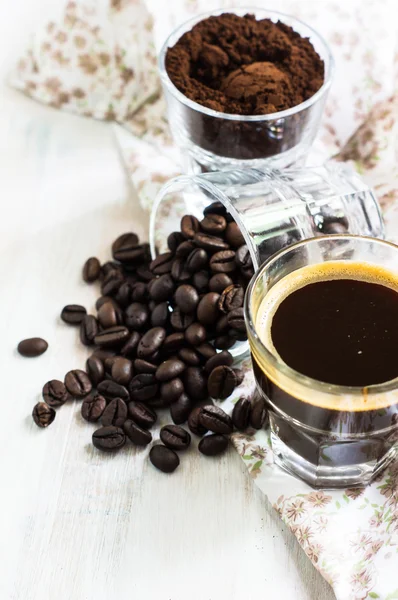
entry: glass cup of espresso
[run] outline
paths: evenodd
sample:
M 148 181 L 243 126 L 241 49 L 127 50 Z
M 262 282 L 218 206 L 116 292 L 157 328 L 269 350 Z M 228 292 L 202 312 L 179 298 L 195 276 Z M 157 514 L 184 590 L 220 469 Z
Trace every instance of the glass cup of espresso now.
M 380 473 L 398 454 L 398 246 L 378 239 L 353 235 L 332 235 L 305 240 L 290 246 L 273 255 L 254 276 L 248 288 L 245 303 L 245 317 L 257 386 L 267 403 L 270 415 L 271 441 L 276 461 L 281 467 L 315 487 L 331 488 L 364 486 Z

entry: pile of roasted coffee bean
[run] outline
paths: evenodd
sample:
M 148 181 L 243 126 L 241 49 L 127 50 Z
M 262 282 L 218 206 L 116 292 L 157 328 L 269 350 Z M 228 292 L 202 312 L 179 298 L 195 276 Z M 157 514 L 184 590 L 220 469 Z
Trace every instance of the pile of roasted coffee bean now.
M 152 446 L 149 457 L 152 463 L 162 471 L 171 472 L 179 465 L 179 458 L 176 452 L 187 448 L 191 441 L 190 433 L 180 426 L 186 422 L 192 434 L 203 436 L 198 448 L 205 455 L 216 455 L 226 449 L 229 435 L 234 429 L 261 428 L 267 417 L 264 401 L 259 396 L 252 400 L 240 397 L 231 416 L 212 404 L 210 398 L 226 399 L 243 380 L 243 372 L 233 368 L 233 357 L 228 350 L 239 340 L 246 340 L 243 306 L 245 290 L 253 271 L 250 255 L 237 225 L 220 203 L 214 203 L 205 210 L 202 221 L 188 214 L 181 219 L 181 231 L 172 232 L 168 238 L 168 251 L 151 261 L 148 244 L 142 244 L 134 233 L 127 233 L 117 238 L 112 245 L 113 260 L 101 265 L 97 258 L 89 258 L 82 269 L 85 282 L 100 281 L 102 295 L 96 301 L 97 315 L 89 315 L 82 305 L 66 305 L 60 316 L 67 324 L 79 326 L 81 343 L 94 349 L 87 361 L 85 370 L 73 370 L 67 373 L 63 382 L 56 380 L 49 381 L 43 388 L 43 402 L 38 403 L 33 410 L 34 421 L 41 427 L 47 427 L 55 418 L 55 409 L 71 398 L 82 400 L 81 412 L 84 419 L 102 424 L 92 435 L 93 446 L 104 451 L 118 451 L 129 439 L 133 444 L 146 445 L 152 442 L 150 429 L 157 421 L 156 410 L 167 408 L 174 424 L 164 426 L 160 431 L 161 444 Z

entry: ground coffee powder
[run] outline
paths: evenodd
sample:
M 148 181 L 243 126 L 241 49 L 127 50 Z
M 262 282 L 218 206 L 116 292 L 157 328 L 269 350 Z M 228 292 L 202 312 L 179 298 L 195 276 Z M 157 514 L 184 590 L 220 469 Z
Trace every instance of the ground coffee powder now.
M 244 115 L 257 115 L 274 113 L 297 105 L 309 98 L 322 86 L 324 79 L 324 64 L 308 39 L 302 37 L 290 27 L 279 21 L 275 23 L 268 19 L 256 20 L 254 15 L 239 16 L 230 12 L 204 19 L 182 36 L 174 46 L 168 49 L 166 59 L 166 69 L 171 80 L 178 89 L 190 99 L 204 106 L 224 113 Z

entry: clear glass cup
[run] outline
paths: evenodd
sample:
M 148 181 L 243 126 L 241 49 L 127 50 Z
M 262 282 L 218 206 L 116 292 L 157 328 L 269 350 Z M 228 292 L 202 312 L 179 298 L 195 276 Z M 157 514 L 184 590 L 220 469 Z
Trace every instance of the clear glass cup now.
M 398 378 L 387 382 L 365 388 L 331 385 L 307 377 L 290 368 L 269 348 L 260 340 L 255 324 L 261 302 L 279 281 L 303 267 L 332 261 L 359 262 L 385 269 L 398 278 L 398 247 L 392 243 L 361 236 L 335 235 L 302 241 L 277 253 L 266 262 L 251 281 L 246 294 L 245 307 L 245 317 L 257 386 L 267 403 L 270 413 L 271 439 L 273 451 L 278 465 L 315 487 L 346 487 L 366 485 L 392 460 L 398 456 Z
M 334 70 L 334 62 L 330 49 L 322 37 L 313 29 L 299 20 L 279 12 L 247 7 L 242 9 L 223 9 L 200 15 L 188 21 L 172 32 L 166 41 L 160 53 L 159 64 L 161 79 L 167 103 L 169 125 L 176 143 L 180 148 L 188 172 L 205 172 L 236 168 L 260 167 L 282 168 L 302 162 L 305 158 L 316 135 Z M 302 36 L 309 38 L 325 65 L 325 77 L 323 85 L 311 98 L 292 108 L 272 114 L 244 116 L 219 112 L 201 105 L 189 99 L 176 88 L 170 79 L 165 67 L 166 50 L 175 44 L 183 34 L 190 30 L 195 24 L 207 17 L 221 14 L 225 12 L 232 12 L 238 15 L 253 14 L 259 19 L 269 18 L 273 21 L 280 21 L 290 26 Z

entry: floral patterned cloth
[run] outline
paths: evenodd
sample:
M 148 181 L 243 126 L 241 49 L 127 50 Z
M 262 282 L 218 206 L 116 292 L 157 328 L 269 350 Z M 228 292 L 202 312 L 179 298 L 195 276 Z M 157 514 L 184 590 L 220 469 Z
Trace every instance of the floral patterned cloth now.
M 89 116 L 116 121 L 124 126 L 114 125 L 120 148 L 142 204 L 149 209 L 157 191 L 166 180 L 180 172 L 179 155 L 170 138 L 156 70 L 156 51 L 172 28 L 191 16 L 215 8 L 212 0 L 110 0 L 77 0 L 65 3 L 64 10 L 58 10 L 35 37 L 11 76 L 11 84 L 42 102 Z M 334 155 L 338 160 L 351 161 L 371 186 L 376 189 L 384 211 L 388 238 L 398 242 L 398 132 L 397 39 L 394 18 L 395 0 L 352 0 L 343 3 L 338 0 L 278 0 L 277 9 L 301 18 L 323 34 L 332 47 L 336 62 L 336 72 L 321 128 L 309 160 L 322 160 Z M 296 537 L 310 560 L 332 586 L 338 600 L 398 599 L 398 463 L 394 464 L 370 486 L 363 490 L 316 491 L 279 469 L 274 463 L 268 431 L 249 431 L 245 434 L 234 434 L 233 442 L 255 481 Z M 243 363 L 246 374 L 243 383 L 222 406 L 229 411 L 241 395 L 252 395 L 254 383 L 250 360 Z M 247 0 L 218 0 L 219 7 L 245 5 Z M 257 0 L 258 5 L 270 6 L 269 2 Z

